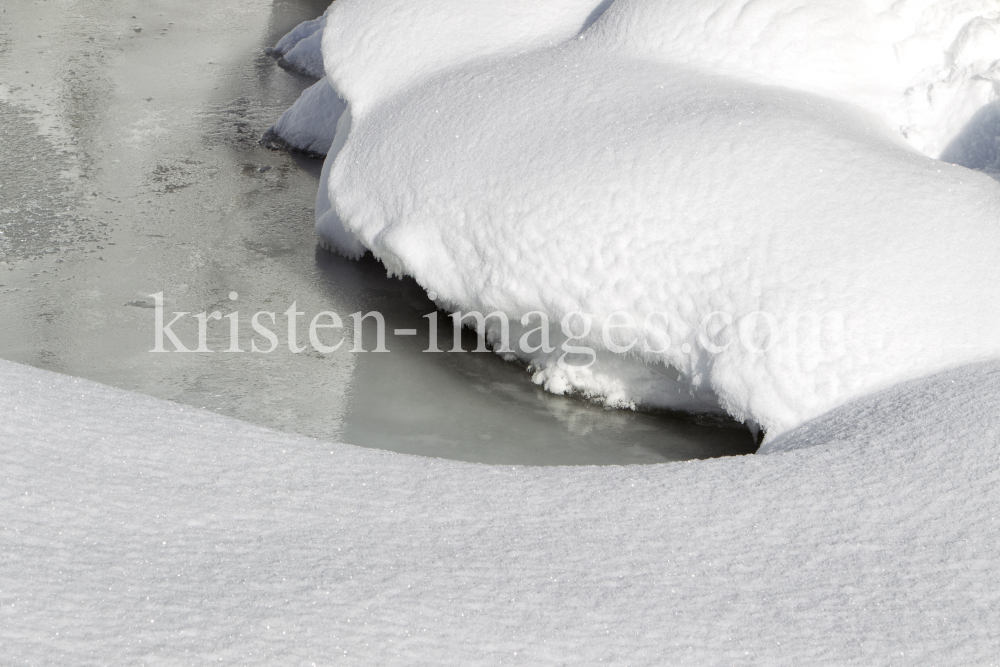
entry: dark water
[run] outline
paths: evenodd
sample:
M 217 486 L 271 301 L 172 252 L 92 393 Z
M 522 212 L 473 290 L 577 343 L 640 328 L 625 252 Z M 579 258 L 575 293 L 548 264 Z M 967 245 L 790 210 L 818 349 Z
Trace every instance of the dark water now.
M 153 0 L 141 3 L 12 3 L 0 17 L 0 357 L 200 407 L 286 431 L 405 452 L 485 462 L 538 464 L 645 463 L 747 453 L 753 449 L 750 434 L 737 424 L 700 425 L 677 416 L 606 410 L 577 399 L 544 394 L 521 368 L 489 354 L 425 354 L 428 313 L 434 308 L 414 282 L 390 279 L 376 261 L 350 262 L 317 248 L 313 227 L 313 205 L 321 162 L 260 147 L 256 140 L 311 81 L 282 69 L 262 51 L 297 23 L 320 14 L 327 3 L 301 0 L 263 4 Z M 211 321 L 206 328 L 207 353 L 154 353 L 154 310 L 150 307 L 153 293 L 163 293 L 167 311 L 240 313 L 239 341 L 248 349 L 252 313 L 275 311 L 281 330 L 284 311 L 294 302 L 307 315 L 377 310 L 385 314 L 387 329 L 416 328 L 417 337 L 387 337 L 388 354 L 352 354 L 349 328 L 343 349 L 325 356 L 312 350 L 294 355 L 283 345 L 270 354 L 229 354 L 229 320 Z M 197 346 L 198 325 L 190 314 L 172 328 L 189 347 Z M 306 339 L 307 320 L 300 322 L 299 340 Z

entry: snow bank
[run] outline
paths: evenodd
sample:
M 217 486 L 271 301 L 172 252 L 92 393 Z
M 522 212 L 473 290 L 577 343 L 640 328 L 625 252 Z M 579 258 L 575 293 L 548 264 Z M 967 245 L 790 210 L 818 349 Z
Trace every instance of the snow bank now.
M 568 1 L 540 10 L 532 3 L 406 3 L 339 0 L 332 8 L 322 42 L 328 78 L 350 103 L 325 171 L 317 211 L 320 238 L 351 256 L 369 248 L 394 273 L 412 275 L 447 307 L 485 312 L 500 309 L 514 319 L 542 310 L 555 322 L 579 310 L 597 323 L 583 342 L 601 351 L 590 368 L 561 367 L 555 353 L 524 353 L 538 382 L 557 392 L 577 390 L 612 404 L 723 410 L 777 434 L 847 401 L 899 381 L 1000 354 L 1000 264 L 1000 187 L 986 176 L 917 154 L 914 142 L 932 153 L 996 91 L 982 84 L 996 74 L 997 45 L 980 38 L 999 24 L 995 7 L 987 3 L 921 2 L 884 5 L 796 0 L 703 3 L 620 0 L 607 6 Z M 599 327 L 617 314 L 634 319 L 637 344 L 623 360 L 607 351 Z M 948 100 L 913 103 L 917 83 L 939 91 L 951 84 Z
M 994 495 L 1000 483 L 1000 365 L 983 365 L 913 383 L 844 408 L 764 446 L 787 450 L 808 440 L 809 450 L 655 466 L 548 468 L 495 467 L 405 456 L 281 434 L 193 409 L 0 361 L 0 524 L 4 537 L 0 574 L 3 655 L 11 664 L 138 663 L 341 664 L 581 664 L 946 665 L 991 664 L 1000 649 L 1000 541 Z

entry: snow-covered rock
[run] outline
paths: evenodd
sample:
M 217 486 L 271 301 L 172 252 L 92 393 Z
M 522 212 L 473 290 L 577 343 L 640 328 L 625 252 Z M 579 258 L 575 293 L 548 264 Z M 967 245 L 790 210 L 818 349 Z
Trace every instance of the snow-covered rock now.
M 323 15 L 315 19 L 303 22 L 288 33 L 272 48 L 267 50 L 269 54 L 280 58 L 285 66 L 314 78 L 320 78 L 324 76 L 321 48 L 322 32 L 332 5 Z
M 349 19 L 336 22 L 329 39 L 341 41 L 343 51 L 356 53 L 360 58 L 340 59 L 340 76 L 359 73 L 352 81 L 352 99 L 357 113 L 364 98 L 407 85 L 412 81 L 458 62 L 557 43 L 588 27 L 609 4 L 608 0 L 557 0 L 543 3 L 513 2 L 492 3 L 451 0 L 436 3 L 430 11 L 423 5 L 402 0 L 364 2 L 348 8 L 348 13 L 359 12 L 365 17 L 366 27 L 360 30 L 358 23 Z M 325 154 L 330 142 L 325 139 L 335 131 L 341 107 L 334 103 L 336 114 L 322 108 L 327 100 L 308 90 L 277 124 L 268 131 L 265 142 L 280 138 L 286 145 L 299 150 Z M 270 52 L 283 58 L 292 68 L 318 78 L 325 75 L 320 47 L 329 14 L 339 7 L 334 2 L 320 18 L 304 22 L 285 35 Z
M 991 3 L 934 1 L 882 4 L 787 0 L 659 3 L 643 0 L 551 3 L 450 3 L 337 0 L 322 38 L 326 72 L 349 105 L 326 165 L 317 207 L 318 232 L 325 242 L 354 257 L 368 247 L 394 273 L 412 275 L 447 307 L 488 312 L 498 308 L 515 321 L 536 310 L 557 322 L 577 311 L 593 315 L 594 325 L 583 341 L 598 351 L 596 363 L 585 368 L 558 364 L 561 353 L 515 353 L 530 361 L 537 381 L 558 392 L 574 390 L 621 405 L 719 409 L 778 434 L 853 398 L 911 378 L 1000 354 L 1000 187 L 986 176 L 918 154 L 916 146 L 933 155 L 997 95 L 982 84 L 996 74 L 996 48 L 984 37 L 1000 19 Z M 600 326 L 614 317 L 632 318 L 635 347 L 624 357 L 609 352 Z M 951 85 L 947 100 L 912 102 L 920 84 L 938 90 Z
M 317 156 L 326 156 L 335 135 L 337 122 L 346 107 L 345 103 L 329 84 L 325 77 L 304 91 L 294 105 L 285 111 L 276 123 L 264 133 L 261 143 L 273 148 L 289 148 Z
M 503 3 L 484 0 L 362 0 L 343 2 L 337 1 L 329 10 L 330 19 L 323 35 L 324 66 L 334 85 L 351 104 L 355 116 L 362 116 L 373 104 L 439 72 L 478 60 L 492 60 L 558 44 L 577 35 L 591 25 L 611 3 L 607 0 L 508 0 Z

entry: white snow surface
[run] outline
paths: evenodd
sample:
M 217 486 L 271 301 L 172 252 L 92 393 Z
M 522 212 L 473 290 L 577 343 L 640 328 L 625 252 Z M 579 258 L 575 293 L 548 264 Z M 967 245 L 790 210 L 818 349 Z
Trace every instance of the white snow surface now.
M 328 21 L 322 36 L 324 65 L 333 85 L 350 103 L 355 116 L 363 115 L 373 104 L 434 74 L 474 60 L 498 58 L 557 44 L 578 34 L 592 23 L 609 4 L 609 0 L 508 0 L 500 3 L 487 0 L 337 0 L 328 10 Z
M 6 664 L 221 664 L 478 665 L 512 664 L 747 665 L 989 665 L 1000 655 L 1000 553 L 995 493 L 1000 486 L 1000 363 L 982 364 L 900 386 L 843 408 L 765 445 L 769 455 L 645 466 L 533 468 L 479 465 L 414 457 L 283 434 L 190 408 L 0 360 L 0 628 L 0 650 Z
M 663 2 L 642 0 L 618 0 L 608 13 L 604 35 L 622 49 L 652 59 L 686 64 L 759 82 L 815 92 L 868 108 L 905 136 L 914 147 L 932 157 L 938 157 L 978 109 L 997 101 L 1000 88 L 1000 6 L 993 0 L 686 0 Z
M 851 399 L 908 379 L 1000 355 L 1000 186 L 986 175 L 931 159 L 962 127 L 993 108 L 1000 43 L 987 38 L 1000 23 L 995 3 L 974 1 L 826 2 L 819 0 L 554 2 L 398 2 L 394 0 L 338 0 L 330 9 L 322 40 L 327 78 L 348 102 L 317 198 L 317 229 L 324 242 L 354 257 L 368 248 L 394 273 L 413 276 L 447 308 L 505 312 L 515 321 L 531 311 L 545 311 L 555 323 L 576 310 L 595 316 L 587 345 L 604 349 L 600 325 L 617 312 L 634 318 L 638 343 L 625 358 L 602 349 L 594 365 L 582 370 L 558 366 L 559 354 L 526 354 L 537 382 L 556 392 L 576 391 L 617 404 L 726 411 L 776 435 Z
M 367 247 L 360 242 L 353 232 L 344 225 L 337 211 L 331 203 L 329 188 L 322 186 L 329 181 L 330 171 L 350 132 L 352 117 L 349 109 L 344 109 L 340 114 L 334 133 L 334 138 L 322 168 L 315 206 L 315 227 L 321 244 L 330 249 L 350 258 L 357 259 L 363 256 L 367 251 Z
M 333 22 L 325 31 L 325 67 L 335 84 L 351 100 L 356 115 L 365 113 L 369 105 L 433 74 L 476 59 L 514 53 L 565 40 L 587 29 L 604 13 L 604 20 L 587 35 L 600 39 L 601 48 L 655 61 L 677 63 L 760 82 L 814 92 L 859 105 L 875 113 L 924 153 L 937 158 L 976 112 L 1000 98 L 1000 8 L 994 0 L 680 0 L 669 2 L 650 0 L 562 0 L 544 3 L 522 0 L 497 3 L 486 0 L 349 0 L 331 5 Z

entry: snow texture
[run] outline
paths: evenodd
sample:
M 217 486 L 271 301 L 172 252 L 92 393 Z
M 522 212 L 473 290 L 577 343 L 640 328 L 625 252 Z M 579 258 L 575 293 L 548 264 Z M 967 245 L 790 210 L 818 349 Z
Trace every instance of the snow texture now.
M 682 63 L 759 82 L 810 91 L 862 106 L 878 114 L 891 128 L 903 134 L 916 149 L 936 158 L 979 109 L 997 101 L 1000 81 L 1000 8 L 994 0 L 853 0 L 686 0 L 664 3 L 641 0 L 618 0 L 608 14 L 608 27 L 616 46 L 650 59 Z
M 322 46 L 329 80 L 348 102 L 317 199 L 317 229 L 324 242 L 352 257 L 369 248 L 393 273 L 411 275 L 446 307 L 487 313 L 498 308 L 514 319 L 542 310 L 556 323 L 576 311 L 592 314 L 595 325 L 583 342 L 601 351 L 595 364 L 583 370 L 558 365 L 561 352 L 526 354 L 537 382 L 556 392 L 577 391 L 610 403 L 725 411 L 776 436 L 849 400 L 908 379 L 1000 355 L 1000 224 L 1000 188 L 990 177 L 932 158 L 996 100 L 998 42 L 987 39 L 1000 20 L 994 3 L 938 1 L 879 3 L 778 0 L 659 3 L 645 0 L 552 3 L 338 0 L 329 13 Z M 634 319 L 629 371 L 602 341 L 601 327 L 615 312 Z
M 286 435 L 175 404 L 0 361 L 0 530 L 0 651 L 8 664 L 378 664 L 493 665 L 497 664 L 988 665 L 1000 654 L 1000 539 L 994 494 L 1000 483 L 1000 364 L 985 364 L 904 385 L 845 407 L 765 445 L 773 454 L 651 466 L 530 468 L 488 466 L 413 457 Z
M 340 115 L 336 127 L 332 144 L 323 165 L 315 206 L 315 226 L 321 245 L 350 258 L 358 259 L 367 252 L 367 247 L 362 244 L 353 233 L 344 226 L 336 209 L 332 206 L 329 189 L 321 184 L 328 183 L 331 169 L 350 132 L 352 116 L 346 108 Z

